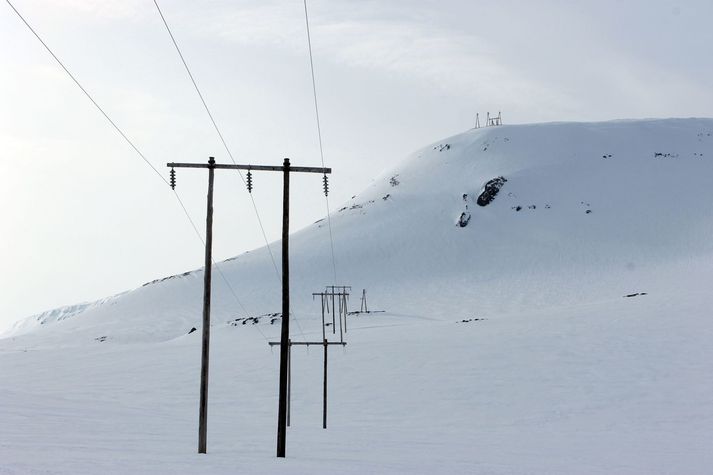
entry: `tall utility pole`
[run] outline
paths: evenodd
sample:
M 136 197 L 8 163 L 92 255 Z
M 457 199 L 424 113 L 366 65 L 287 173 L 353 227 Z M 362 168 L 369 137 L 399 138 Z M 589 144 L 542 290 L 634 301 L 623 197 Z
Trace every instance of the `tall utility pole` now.
M 171 171 L 170 177 L 172 190 L 176 185 L 176 177 L 174 168 L 187 167 L 208 168 L 208 182 L 205 247 L 203 304 L 202 327 L 201 370 L 200 385 L 199 418 L 199 432 L 198 453 L 206 454 L 207 448 L 207 412 L 209 365 L 210 325 L 211 286 L 212 270 L 212 236 L 213 214 L 213 195 L 215 162 L 214 157 L 209 157 L 208 164 L 184 164 L 170 163 Z
M 289 293 L 289 196 L 290 163 L 289 159 L 285 158 L 283 166 L 283 216 L 282 239 L 282 316 L 280 354 L 279 389 L 277 445 L 276 457 L 286 457 L 286 434 L 288 403 L 288 373 L 290 346 L 289 322 L 290 316 Z
M 207 450 L 207 410 L 209 363 L 210 328 L 211 281 L 212 275 L 212 240 L 213 206 L 214 167 L 215 163 L 214 157 L 210 157 L 208 164 L 208 175 L 209 181 L 207 199 L 206 232 L 205 246 L 204 279 L 202 331 L 201 369 L 199 415 L 199 445 L 198 452 L 205 454 Z
M 171 168 L 171 187 L 175 188 L 175 168 L 207 168 L 209 172 L 208 210 L 206 240 L 206 254 L 204 291 L 203 332 L 200 403 L 199 414 L 199 453 L 206 453 L 207 413 L 208 378 L 208 367 L 210 328 L 210 272 L 211 268 L 213 176 L 215 169 L 248 170 L 248 191 L 252 191 L 251 171 L 274 171 L 283 173 L 283 218 L 282 241 L 282 321 L 280 349 L 279 401 L 278 414 L 277 457 L 285 457 L 286 444 L 288 370 L 290 341 L 289 330 L 289 189 L 290 173 L 300 172 L 305 173 L 320 173 L 324 175 L 324 189 L 327 193 L 327 174 L 331 173 L 331 168 L 305 167 L 291 167 L 289 158 L 285 158 L 282 166 L 244 165 L 232 164 L 217 164 L 211 156 L 208 164 L 196 163 L 168 163 L 167 166 Z

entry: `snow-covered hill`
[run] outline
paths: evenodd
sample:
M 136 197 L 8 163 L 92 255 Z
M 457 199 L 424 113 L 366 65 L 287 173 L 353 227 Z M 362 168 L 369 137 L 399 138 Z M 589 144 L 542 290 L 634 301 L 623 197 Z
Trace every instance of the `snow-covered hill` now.
M 213 335 L 208 457 L 194 456 L 198 392 L 199 332 L 201 311 L 202 269 L 163 279 L 102 301 L 52 311 L 20 322 L 9 336 L 0 340 L 0 473 L 334 473 L 642 473 L 707 473 L 712 465 L 713 409 L 711 296 L 708 286 L 713 274 L 713 119 L 670 119 L 580 123 L 512 125 L 471 130 L 427 146 L 375 180 L 371 186 L 334 211 L 332 221 L 339 284 L 367 290 L 370 307 L 385 312 L 350 317 L 347 350 L 330 352 L 330 430 L 320 429 L 321 353 L 294 351 L 294 395 L 287 461 L 273 460 L 278 360 L 264 340 L 277 338 L 278 326 L 269 314 L 280 311 L 279 280 L 266 249 L 258 249 L 221 263 L 222 275 L 214 274 Z M 291 239 L 292 304 L 299 324 L 292 327 L 294 338 L 322 336 L 312 293 L 334 283 L 326 220 L 294 233 Z
M 425 147 L 379 178 L 367 189 L 333 212 L 332 223 L 339 283 L 358 289 L 366 288 L 373 305 L 393 313 L 432 318 L 468 317 L 475 313 L 492 315 L 564 304 L 591 302 L 652 287 L 659 279 L 658 267 L 678 260 L 701 257 L 713 251 L 713 211 L 713 119 L 672 119 L 597 123 L 554 123 L 473 129 Z M 53 311 L 71 319 L 35 317 L 16 325 L 14 335 L 42 324 L 41 333 L 57 335 L 58 341 L 89 341 L 102 336 L 118 341 L 168 340 L 184 334 L 200 322 L 202 269 L 152 283 L 111 299 L 67 311 Z M 264 248 L 220 264 L 222 271 L 244 306 L 240 307 L 220 274 L 215 277 L 214 323 L 279 311 L 279 278 Z M 326 220 L 295 233 L 291 240 L 292 305 L 298 317 L 318 311 L 310 295 L 333 282 Z M 476 201 L 489 181 L 503 177 L 502 187 L 490 204 L 481 207 Z M 279 255 L 279 244 L 272 248 Z

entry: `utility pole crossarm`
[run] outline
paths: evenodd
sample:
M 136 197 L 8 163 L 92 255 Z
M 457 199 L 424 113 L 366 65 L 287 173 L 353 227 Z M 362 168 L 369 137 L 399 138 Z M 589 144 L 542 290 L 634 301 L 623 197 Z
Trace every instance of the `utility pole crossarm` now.
M 325 343 L 324 341 L 291 341 L 288 345 L 295 346 L 305 346 L 316 345 L 323 346 Z M 330 345 L 335 345 L 346 346 L 348 342 L 335 342 L 329 341 L 325 344 Z M 268 342 L 269 346 L 277 346 L 281 344 L 281 342 Z
M 233 169 L 240 170 L 263 171 L 284 171 L 284 166 L 247 165 L 237 164 L 214 164 L 212 168 L 217 169 Z M 331 168 L 311 167 L 296 167 L 290 166 L 289 168 L 290 172 L 318 173 L 323 174 L 331 174 Z M 166 164 L 168 168 L 211 168 L 210 165 L 201 163 L 179 163 L 171 162 Z

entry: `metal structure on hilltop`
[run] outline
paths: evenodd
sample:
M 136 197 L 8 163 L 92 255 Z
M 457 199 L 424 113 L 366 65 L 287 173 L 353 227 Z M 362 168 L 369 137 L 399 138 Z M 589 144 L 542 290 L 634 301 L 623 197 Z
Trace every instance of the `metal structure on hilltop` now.
M 501 112 L 499 111 L 497 116 L 491 117 L 490 112 L 487 112 L 486 118 L 486 122 L 485 126 L 488 127 L 495 126 L 499 126 L 503 125 Z M 477 112 L 476 117 L 474 129 L 478 129 L 482 127 L 480 121 L 479 116 Z

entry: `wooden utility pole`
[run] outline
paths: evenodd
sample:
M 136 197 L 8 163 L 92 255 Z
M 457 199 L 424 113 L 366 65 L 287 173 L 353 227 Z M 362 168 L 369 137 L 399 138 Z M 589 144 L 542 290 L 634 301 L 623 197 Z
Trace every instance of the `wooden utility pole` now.
M 167 165 L 171 168 L 170 180 L 171 187 L 175 190 L 176 178 L 174 169 L 187 166 L 208 169 L 208 182 L 205 247 L 203 303 L 202 328 L 201 369 L 199 407 L 199 430 L 198 453 L 206 454 L 207 448 L 207 413 L 209 370 L 210 324 L 211 288 L 212 266 L 212 236 L 213 214 L 213 198 L 215 162 L 214 157 L 209 157 L 208 164 L 181 164 L 171 163 Z
M 343 333 L 346 333 L 347 329 L 347 317 L 348 313 L 347 304 L 348 299 L 351 290 L 351 286 L 333 286 L 326 286 L 324 293 L 313 293 L 313 297 L 319 295 L 328 302 L 330 296 L 332 301 L 333 329 L 333 333 L 335 333 L 334 318 L 338 307 L 339 315 L 340 341 L 343 341 Z M 336 304 L 335 301 L 335 297 L 337 297 Z M 342 321 L 342 314 L 343 316 L 343 324 Z
M 324 356 L 323 377 L 323 429 L 327 428 L 327 379 L 328 371 L 327 373 L 328 355 L 328 349 L 329 343 L 326 338 L 323 341 Z
M 206 231 L 205 248 L 203 306 L 202 335 L 201 370 L 199 413 L 199 445 L 198 452 L 205 454 L 207 449 L 207 411 L 209 364 L 210 325 L 211 284 L 212 270 L 212 240 L 213 206 L 214 167 L 215 163 L 214 157 L 210 157 L 208 164 L 208 175 L 209 181 L 207 199 Z
M 248 170 L 248 191 L 252 191 L 251 171 L 274 171 L 283 173 L 283 217 L 282 240 L 282 322 L 280 348 L 280 364 L 277 451 L 277 457 L 285 457 L 286 441 L 289 349 L 291 345 L 289 337 L 289 194 L 290 173 L 296 172 L 309 173 L 320 173 L 324 175 L 325 194 L 327 189 L 326 175 L 332 172 L 330 168 L 308 167 L 291 167 L 289 158 L 285 158 L 282 166 L 245 165 L 233 164 L 217 164 L 211 156 L 208 164 L 194 163 L 168 163 L 167 166 L 171 168 L 171 187 L 175 188 L 175 168 L 207 168 L 209 172 L 209 184 L 206 244 L 206 272 L 204 288 L 203 338 L 200 405 L 199 412 L 199 453 L 206 453 L 208 373 L 209 340 L 210 334 L 210 271 L 211 267 L 213 178 L 215 169 Z
M 286 451 L 287 400 L 289 348 L 289 321 L 290 317 L 289 300 L 289 192 L 290 165 L 289 159 L 285 158 L 283 166 L 283 217 L 282 240 L 282 316 L 280 358 L 279 383 L 278 422 L 277 445 L 277 457 L 285 457 Z

